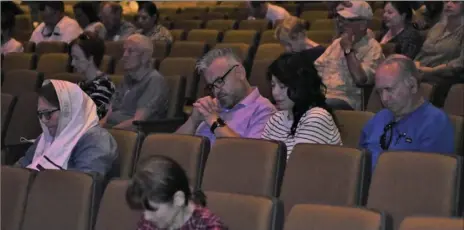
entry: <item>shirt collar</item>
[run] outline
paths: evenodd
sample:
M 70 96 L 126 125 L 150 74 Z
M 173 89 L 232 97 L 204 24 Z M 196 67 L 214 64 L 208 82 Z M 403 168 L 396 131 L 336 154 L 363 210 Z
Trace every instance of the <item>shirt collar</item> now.
M 241 108 L 248 106 L 254 103 L 260 96 L 260 95 L 259 91 L 257 87 L 252 87 L 252 92 L 248 95 L 241 101 L 231 109 L 222 109 L 226 112 L 227 112 Z

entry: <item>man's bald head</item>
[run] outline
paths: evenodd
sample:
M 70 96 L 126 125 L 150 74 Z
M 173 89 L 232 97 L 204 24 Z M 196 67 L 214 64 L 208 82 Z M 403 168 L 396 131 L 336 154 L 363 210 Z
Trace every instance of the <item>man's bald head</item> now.
M 400 73 L 399 77 L 403 77 L 404 78 L 409 77 L 413 77 L 419 84 L 421 81 L 421 75 L 418 70 L 413 60 L 408 57 L 404 55 L 398 54 L 393 54 L 388 57 L 379 65 L 379 69 L 386 66 L 393 66 L 397 68 Z

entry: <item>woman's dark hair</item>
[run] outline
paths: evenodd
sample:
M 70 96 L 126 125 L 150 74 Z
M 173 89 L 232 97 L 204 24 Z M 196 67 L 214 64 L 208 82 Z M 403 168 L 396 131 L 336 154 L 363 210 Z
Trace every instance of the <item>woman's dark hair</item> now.
M 251 1 L 250 4 L 252 8 L 256 8 L 260 7 L 267 2 L 265 1 Z
M 287 95 L 295 104 L 292 110 L 294 117 L 289 136 L 294 136 L 296 132 L 298 124 L 302 116 L 311 108 L 316 107 L 320 107 L 326 110 L 335 118 L 331 110 L 327 105 L 325 95 L 326 91 L 326 87 L 314 66 L 314 62 L 317 58 L 317 55 L 309 50 L 297 53 L 284 53 L 271 64 L 268 70 L 268 79 L 271 80 L 273 75 L 284 85 L 288 88 Z
M 411 22 L 413 14 L 413 10 L 410 2 L 392 1 L 388 1 L 384 3 L 386 5 L 389 3 L 396 9 L 401 16 L 404 14 L 405 14 L 405 22 Z
M 206 206 L 206 202 L 205 195 L 200 191 L 191 193 L 187 175 L 184 169 L 175 161 L 169 157 L 157 155 L 154 155 L 142 160 L 142 162 L 133 177 L 131 182 L 126 191 L 126 201 L 132 209 L 140 210 L 145 208 L 145 202 L 147 200 L 159 203 L 172 203 L 174 196 L 177 191 L 182 191 L 185 196 L 185 205 L 188 205 L 189 199 L 199 205 Z
M 58 97 L 55 89 L 52 83 L 51 82 L 47 84 L 42 86 L 38 91 L 38 96 L 41 97 L 45 98 L 50 104 L 58 108 L 60 108 L 60 105 Z
M 19 14 L 23 14 L 24 13 L 17 4 L 11 1 L 2 1 L 1 4 L 1 29 L 7 31 L 11 31 L 15 26 L 15 16 Z
M 69 51 L 71 52 L 72 46 L 74 45 L 78 45 L 82 50 L 87 59 L 91 57 L 89 56 L 93 56 L 93 60 L 96 67 L 99 67 L 103 58 L 105 51 L 105 46 L 104 42 L 98 35 L 93 32 L 88 31 L 84 31 L 82 34 L 72 41 L 71 42 L 69 46 L 70 47 Z
M 156 16 L 155 24 L 156 23 L 158 23 L 159 17 L 159 12 L 157 8 L 156 4 L 150 1 L 145 2 L 139 3 L 139 7 L 138 11 L 144 10 L 150 17 L 152 17 Z
M 89 21 L 89 23 L 92 23 L 100 21 L 98 15 L 98 5 L 97 5 L 93 2 L 81 1 L 77 3 L 73 6 L 73 8 L 74 10 L 79 9 L 85 14 Z
M 39 2 L 39 9 L 40 11 L 44 11 L 46 6 L 56 11 L 63 13 L 65 9 L 64 10 L 64 5 L 63 1 L 42 1 L 44 2 Z

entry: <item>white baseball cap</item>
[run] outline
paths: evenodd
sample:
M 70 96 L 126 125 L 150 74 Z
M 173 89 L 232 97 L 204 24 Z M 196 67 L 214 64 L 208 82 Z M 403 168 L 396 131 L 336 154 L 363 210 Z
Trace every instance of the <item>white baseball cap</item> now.
M 340 10 L 337 13 L 344 18 L 350 19 L 351 18 L 357 18 L 372 19 L 373 15 L 372 9 L 370 5 L 365 1 L 351 1 L 351 7 L 344 7 Z

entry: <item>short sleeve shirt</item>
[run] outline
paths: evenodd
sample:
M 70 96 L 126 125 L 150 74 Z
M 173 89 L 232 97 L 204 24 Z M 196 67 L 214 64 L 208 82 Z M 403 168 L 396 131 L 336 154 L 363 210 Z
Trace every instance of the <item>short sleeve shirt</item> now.
M 34 30 L 30 39 L 31 42 L 39 43 L 43 41 L 60 41 L 64 42 L 69 43 L 76 38 L 83 32 L 77 21 L 66 16 L 65 16 L 57 23 L 52 32 L 46 27 L 44 21 Z

